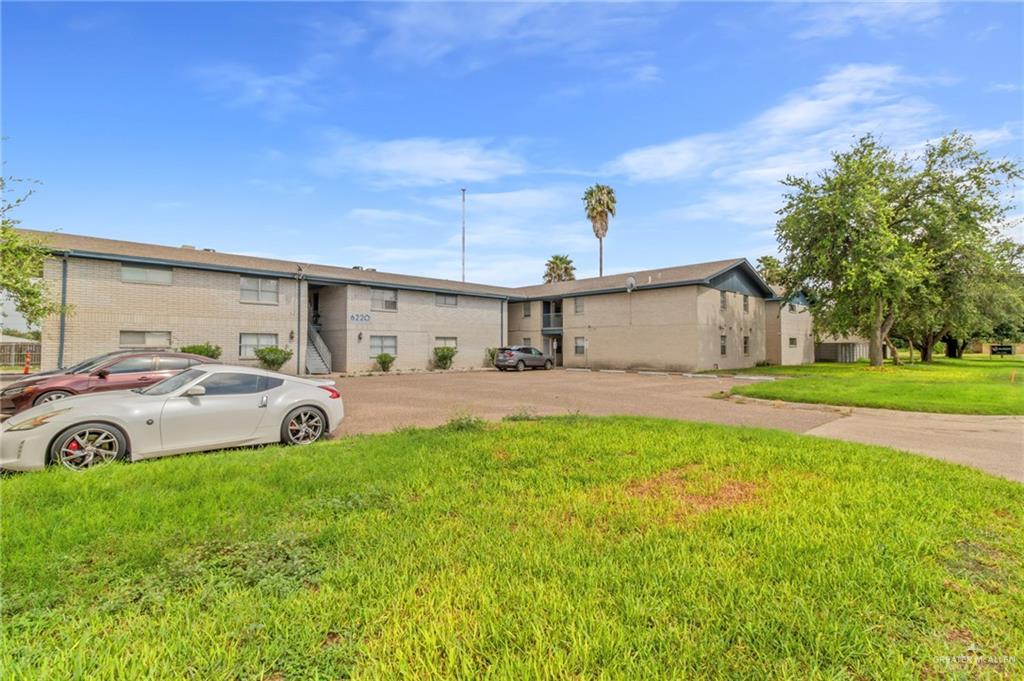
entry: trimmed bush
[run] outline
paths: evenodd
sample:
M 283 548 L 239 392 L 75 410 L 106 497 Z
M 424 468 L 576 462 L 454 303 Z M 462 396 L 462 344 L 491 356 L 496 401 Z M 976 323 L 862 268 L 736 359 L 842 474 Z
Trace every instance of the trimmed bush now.
M 292 358 L 293 352 L 290 350 L 274 346 L 255 349 L 255 354 L 260 363 L 263 368 L 273 371 L 277 371 L 288 361 Z
M 222 353 L 222 349 L 219 345 L 215 345 L 208 342 L 203 343 L 179 347 L 179 352 L 198 355 L 214 359 L 219 359 Z
M 381 371 L 386 372 L 390 371 L 391 366 L 395 360 L 394 356 L 388 353 L 380 353 L 374 357 Z
M 451 368 L 454 358 L 457 353 L 457 349 L 454 347 L 435 347 L 433 350 L 433 360 L 435 368 L 441 369 L 443 370 Z

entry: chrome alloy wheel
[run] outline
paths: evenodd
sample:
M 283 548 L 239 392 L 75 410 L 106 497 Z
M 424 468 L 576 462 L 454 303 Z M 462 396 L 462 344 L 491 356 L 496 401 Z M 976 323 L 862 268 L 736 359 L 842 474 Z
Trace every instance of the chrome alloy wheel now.
M 318 410 L 311 408 L 306 408 L 295 412 L 291 417 L 286 427 L 288 441 L 292 444 L 306 444 L 319 440 L 324 431 L 324 418 Z
M 72 470 L 79 471 L 105 464 L 116 460 L 121 455 L 121 447 L 119 439 L 113 432 L 104 428 L 96 427 L 89 427 L 72 433 L 63 440 L 57 453 L 56 459 L 64 466 Z

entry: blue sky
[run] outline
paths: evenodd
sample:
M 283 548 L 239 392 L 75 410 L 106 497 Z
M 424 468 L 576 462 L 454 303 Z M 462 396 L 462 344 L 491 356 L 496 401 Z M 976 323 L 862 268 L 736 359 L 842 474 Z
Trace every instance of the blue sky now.
M 773 226 L 782 176 L 814 172 L 862 133 L 874 132 L 898 148 L 911 150 L 954 127 L 972 133 L 993 153 L 1022 157 L 1023 8 L 1021 4 L 646 4 L 42 3 L 4 2 L 2 8 L 2 119 L 6 172 L 43 181 L 19 215 L 25 227 L 222 250 L 452 278 L 459 278 L 459 188 L 468 187 L 469 280 L 512 285 L 537 283 L 550 254 L 569 253 L 582 277 L 597 274 L 597 243 L 582 211 L 581 192 L 595 180 L 613 185 L 620 200 L 606 243 L 606 271 L 612 272 L 774 252 Z

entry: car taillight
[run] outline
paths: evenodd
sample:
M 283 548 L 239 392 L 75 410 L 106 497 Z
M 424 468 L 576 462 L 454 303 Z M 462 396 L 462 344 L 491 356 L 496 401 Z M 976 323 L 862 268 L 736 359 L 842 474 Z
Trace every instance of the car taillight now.
M 508 351 L 503 354 L 507 357 L 513 357 L 514 355 L 514 353 L 510 351 Z
M 328 392 L 330 399 L 338 399 L 341 397 L 340 392 L 333 387 L 329 386 L 317 386 Z

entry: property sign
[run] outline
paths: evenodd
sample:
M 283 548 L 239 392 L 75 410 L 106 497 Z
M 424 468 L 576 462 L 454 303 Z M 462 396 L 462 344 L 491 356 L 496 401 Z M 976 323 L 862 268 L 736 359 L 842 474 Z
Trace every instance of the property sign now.
M 992 344 L 990 347 L 990 355 L 994 356 L 998 355 L 1007 356 L 1013 355 L 1013 346 L 1009 344 Z

